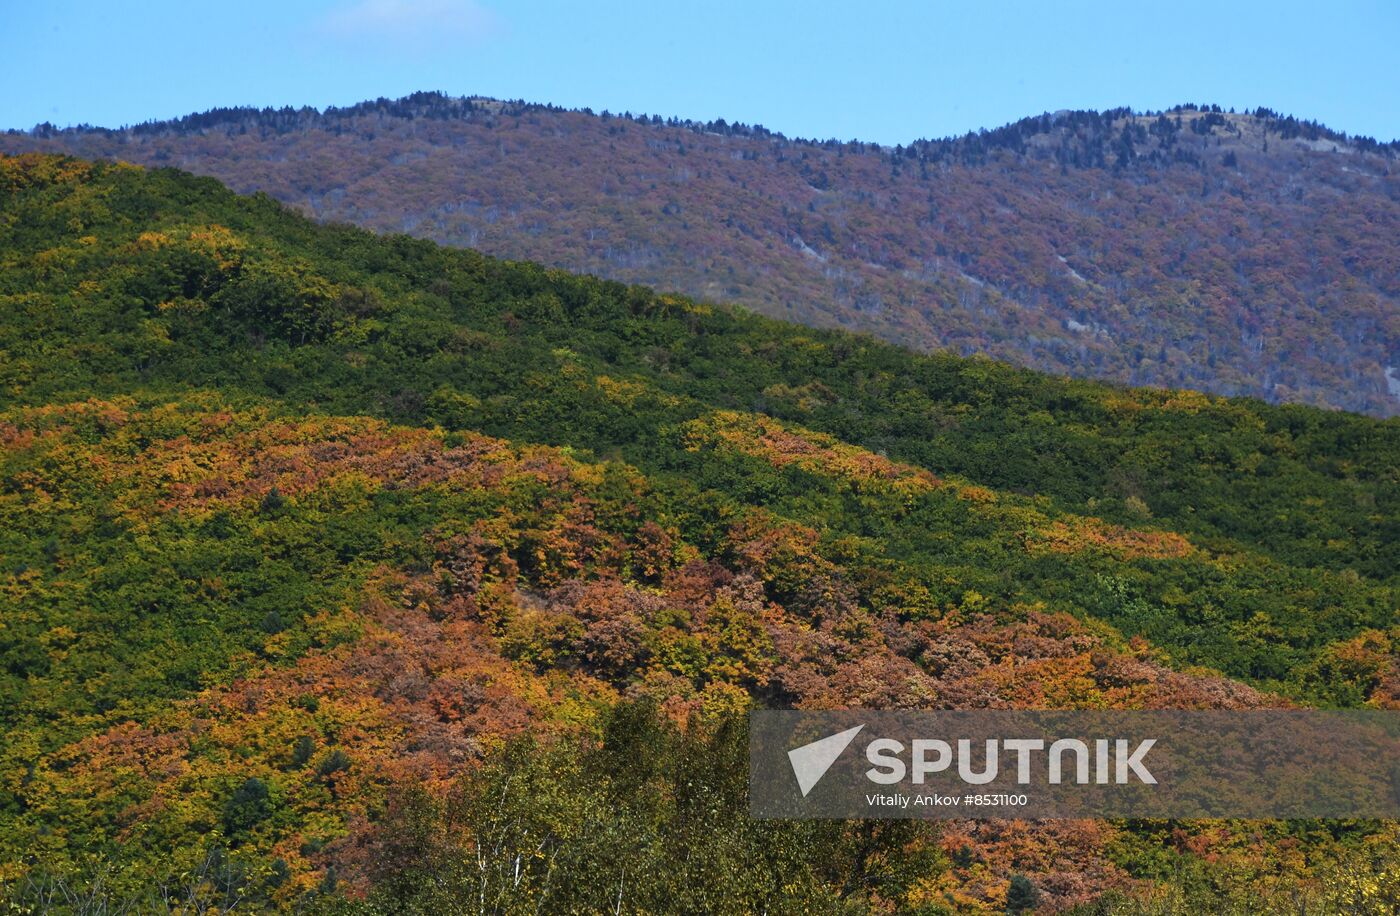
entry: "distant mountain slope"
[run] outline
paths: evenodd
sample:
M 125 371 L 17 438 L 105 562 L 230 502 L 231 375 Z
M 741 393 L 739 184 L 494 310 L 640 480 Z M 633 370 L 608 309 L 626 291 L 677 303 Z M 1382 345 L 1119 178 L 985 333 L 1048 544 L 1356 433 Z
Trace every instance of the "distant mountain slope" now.
M 0 135 L 0 151 L 48 150 L 177 167 L 218 177 L 240 191 L 262 190 L 324 220 L 347 221 L 717 300 L 741 302 L 769 316 L 868 331 L 908 346 L 980 352 L 1034 368 L 1134 383 L 1182 386 L 1389 415 L 1400 414 L 1400 149 L 1261 111 L 1248 115 L 1189 108 L 1149 117 L 1124 110 L 1049 114 L 978 135 L 888 149 L 860 143 L 792 141 L 759 128 L 626 117 L 424 93 L 337 110 L 224 110 L 118 131 L 81 128 Z

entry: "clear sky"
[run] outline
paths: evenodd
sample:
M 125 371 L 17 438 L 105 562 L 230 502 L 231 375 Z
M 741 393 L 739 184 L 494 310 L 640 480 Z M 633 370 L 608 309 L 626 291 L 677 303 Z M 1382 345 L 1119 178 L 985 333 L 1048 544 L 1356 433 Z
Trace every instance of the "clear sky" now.
M 1189 100 L 1245 109 L 1261 105 L 1383 140 L 1400 139 L 1400 3 L 1395 0 L 1234 0 L 1143 2 L 928 0 L 924 2 L 732 0 L 689 2 L 596 0 L 148 0 L 0 0 L 0 128 L 86 123 L 114 126 L 232 105 L 340 105 L 427 89 L 623 111 L 758 123 L 794 136 L 894 142 L 959 133 L 1063 108 L 1161 108 Z

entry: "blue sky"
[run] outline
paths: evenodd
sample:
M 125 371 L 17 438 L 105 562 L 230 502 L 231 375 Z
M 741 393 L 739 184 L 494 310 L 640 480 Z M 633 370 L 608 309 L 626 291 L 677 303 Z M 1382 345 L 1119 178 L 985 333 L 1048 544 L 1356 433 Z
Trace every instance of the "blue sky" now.
M 81 123 L 115 126 L 229 105 L 339 104 L 430 89 L 623 111 L 758 123 L 795 136 L 898 142 L 999 125 L 1026 115 L 1066 108 L 1160 108 L 1188 100 L 1241 108 L 1262 105 L 1384 140 L 1400 138 L 1400 4 L 1393 0 L 1151 3 L 1044 0 L 1040 2 L 786 2 L 759 0 L 688 3 L 537 0 L 138 0 L 134 3 L 0 0 L 0 128 Z

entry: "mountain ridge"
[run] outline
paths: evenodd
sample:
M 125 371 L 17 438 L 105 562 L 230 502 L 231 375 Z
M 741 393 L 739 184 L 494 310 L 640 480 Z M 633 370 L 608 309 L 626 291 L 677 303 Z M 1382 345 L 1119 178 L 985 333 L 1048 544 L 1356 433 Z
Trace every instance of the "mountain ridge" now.
M 324 221 L 343 221 L 681 292 L 710 301 L 736 301 L 766 314 L 817 326 L 865 330 L 910 347 L 977 353 L 1050 372 L 1338 407 L 1386 416 L 1400 413 L 1395 373 L 1400 358 L 1400 258 L 1389 239 L 1400 236 L 1400 182 L 1393 167 L 1398 144 L 1359 139 L 1265 109 L 1242 115 L 1201 106 L 1143 115 L 1124 110 L 1046 114 L 978 134 L 901 146 L 790 140 L 761 127 L 626 116 L 422 93 L 340 109 L 228 109 L 120 131 L 76 129 L 0 135 L 0 151 L 39 149 L 183 168 L 213 175 L 244 192 L 262 190 Z
M 591 106 L 573 107 L 480 95 L 454 96 L 439 90 L 425 90 L 397 98 L 382 97 L 342 106 L 223 106 L 172 118 L 155 118 L 116 127 L 78 123 L 61 127 L 45 121 L 28 128 L 8 128 L 4 133 L 44 137 L 71 132 L 121 134 L 181 133 L 280 117 L 288 130 L 294 125 L 290 119 L 316 118 L 328 121 L 371 114 L 412 112 L 412 116 L 441 120 L 468 119 L 475 112 L 506 116 L 537 112 L 576 114 L 622 119 L 640 124 L 680 127 L 699 133 L 768 137 L 800 145 L 823 146 L 834 144 L 901 152 L 907 143 L 886 144 L 856 139 L 846 140 L 789 135 L 758 123 L 730 122 L 722 118 L 707 121 L 646 113 L 594 111 Z M 1268 123 L 1268 129 L 1288 139 L 1323 140 L 1352 145 L 1361 151 L 1382 153 L 1393 159 L 1400 154 L 1400 138 L 1388 141 L 1335 129 L 1318 121 L 1286 115 L 1262 106 L 1238 112 L 1213 104 L 1183 103 L 1166 108 L 1137 110 L 1127 106 L 1105 109 L 1064 109 L 1027 116 L 1004 124 L 935 137 L 923 136 L 907 141 L 908 147 L 949 146 L 979 138 L 996 138 L 1012 135 L 1034 125 L 1058 124 L 1081 116 L 1146 119 L 1189 113 L 1252 117 Z

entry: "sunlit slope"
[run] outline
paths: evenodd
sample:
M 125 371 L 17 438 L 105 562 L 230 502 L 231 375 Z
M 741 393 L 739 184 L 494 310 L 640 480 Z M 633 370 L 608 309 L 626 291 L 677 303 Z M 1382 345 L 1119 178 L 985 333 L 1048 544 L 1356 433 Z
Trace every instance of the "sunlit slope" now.
M 7 487 L 0 500 L 5 569 L 3 604 L 4 805 L 13 817 L 0 835 L 1 878 L 16 878 L 25 861 L 80 869 L 85 858 L 119 847 L 133 887 L 179 868 L 196 869 L 214 841 L 283 865 L 291 892 L 312 890 L 328 864 L 354 862 L 353 844 L 371 842 L 387 791 L 410 784 L 445 789 L 494 746 L 527 728 L 544 735 L 589 726 L 623 697 L 647 697 L 679 716 L 720 714 L 756 703 L 820 707 L 1253 707 L 1282 701 L 1212 674 L 1171 671 L 1152 647 L 1027 595 L 1007 603 L 985 575 L 1001 562 L 1024 562 L 1072 580 L 1080 567 L 1190 564 L 1197 550 L 1179 535 L 1122 529 L 1077 516 L 1047 517 L 1028 502 L 946 479 L 747 414 L 717 413 L 674 430 L 677 452 L 694 457 L 693 473 L 647 476 L 622 463 L 583 461 L 563 450 L 355 417 L 306 416 L 272 404 L 201 393 L 176 402 L 142 395 L 10 411 L 0 422 Z M 1072 870 L 1105 868 L 1091 834 L 1073 833 Z M 229 793 L 253 779 L 276 790 L 242 810 Z M 731 497 L 735 480 L 768 491 L 765 508 Z M 853 532 L 838 517 L 887 518 L 884 530 Z M 961 577 L 958 598 L 940 598 Z M 194 841 L 212 828 L 221 840 Z
M 582 449 L 654 472 L 682 475 L 756 507 L 779 500 L 749 468 L 732 472 L 679 443 L 685 424 L 728 411 L 777 417 L 932 473 L 1023 496 L 1048 519 L 1068 513 L 1185 537 L 1198 548 L 1179 575 L 1158 559 L 1083 571 L 1078 580 L 1035 572 L 1044 561 L 1020 543 L 967 560 L 975 528 L 939 547 L 933 521 L 915 520 L 892 537 L 893 518 L 836 500 L 822 510 L 821 527 L 908 545 L 909 558 L 957 566 L 930 600 L 951 607 L 972 590 L 1000 604 L 1033 596 L 1063 610 L 1103 617 L 1190 660 L 1246 677 L 1286 681 L 1325 644 L 1395 620 L 1394 577 L 1400 555 L 1397 513 L 1400 424 L 1297 407 L 1281 408 L 1178 392 L 1132 391 L 1044 376 L 975 360 L 916 355 L 854 336 L 813 332 L 652 292 L 353 230 L 319 227 L 262 199 L 237 197 L 207 179 L 49 158 L 4 159 L 4 392 L 12 404 L 70 400 L 146 388 L 176 392 L 192 385 L 272 398 L 299 409 L 375 416 Z M 802 465 L 782 464 L 767 473 L 800 477 Z M 1055 538 L 1071 544 L 1081 533 L 1064 526 Z
M 854 911 L 952 901 L 969 912 L 999 907 L 1011 869 L 1026 870 L 1057 903 L 1161 878 L 1166 864 L 1215 856 L 1214 875 L 1302 877 L 1298 848 L 1320 863 L 1389 837 L 1385 825 L 1264 825 L 1249 834 L 1206 826 L 982 824 L 889 834 L 747 822 L 725 717 L 752 704 L 821 707 L 1250 707 L 1291 702 L 1391 706 L 1400 701 L 1395 563 L 1397 424 L 1343 414 L 1067 381 L 977 360 L 915 355 L 862 337 L 805 330 L 651 291 L 312 222 L 203 178 L 53 158 L 0 159 L 0 761 L 0 880 L 80 880 L 105 867 L 113 900 L 182 880 L 268 908 L 335 899 L 336 886 L 385 896 L 384 912 L 459 905 L 412 896 L 448 874 L 420 831 L 454 837 L 435 801 L 403 807 L 406 786 L 439 793 L 474 773 L 472 835 L 490 821 L 497 783 L 522 773 L 550 804 L 510 815 L 589 837 L 569 874 L 606 871 L 617 845 L 658 838 L 629 861 L 674 861 L 702 848 L 726 874 L 678 873 L 638 894 L 772 897 L 767 850 L 782 850 L 793 897 L 818 910 L 859 898 Z M 641 797 L 606 754 L 658 755 Z M 679 759 L 700 760 L 711 796 L 680 803 Z M 526 732 L 565 749 L 499 758 L 501 745 Z M 636 713 L 633 702 L 694 726 L 684 739 Z M 909 864 L 870 887 L 859 876 L 873 858 Z M 601 751 L 567 752 L 576 735 L 604 735 Z

